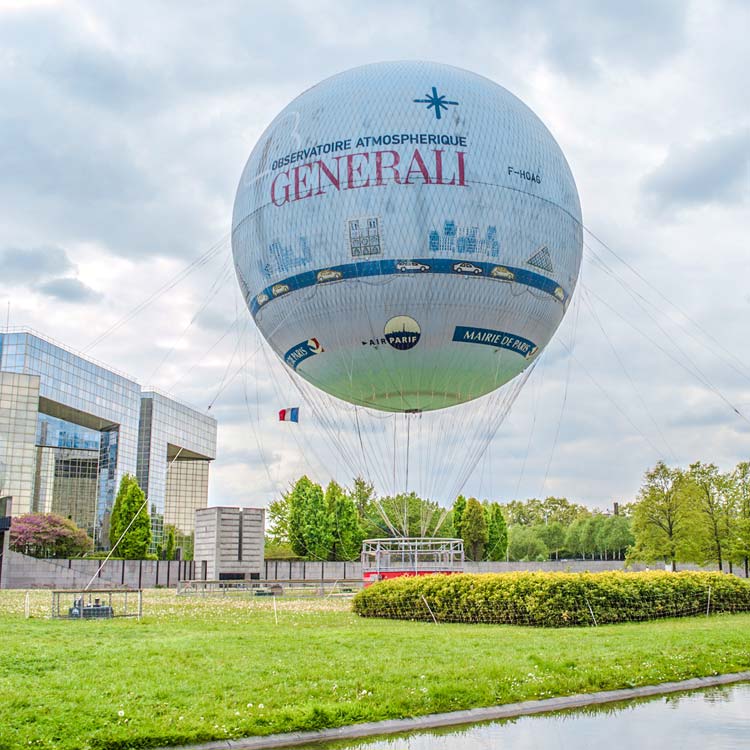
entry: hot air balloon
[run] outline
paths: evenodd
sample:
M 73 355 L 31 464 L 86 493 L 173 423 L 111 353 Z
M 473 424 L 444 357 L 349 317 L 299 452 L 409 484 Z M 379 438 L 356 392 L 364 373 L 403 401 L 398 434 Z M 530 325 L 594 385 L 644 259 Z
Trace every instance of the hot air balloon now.
M 489 393 L 519 374 L 541 353 L 561 321 L 578 276 L 582 249 L 581 213 L 576 187 L 563 153 L 543 123 L 520 100 L 490 80 L 454 67 L 427 62 L 399 62 L 368 65 L 338 74 L 309 89 L 284 108 L 259 139 L 242 174 L 234 206 L 232 242 L 236 270 L 250 311 L 265 339 L 295 373 L 321 389 L 348 402 L 387 411 L 416 412 L 452 406 Z
M 535 362 L 561 322 L 576 284 L 582 255 L 581 209 L 575 182 L 562 151 L 541 120 L 512 93 L 484 77 L 441 63 L 409 61 L 366 65 L 334 75 L 304 92 L 279 113 L 259 139 L 242 173 L 233 209 L 232 242 L 235 267 L 244 299 L 264 339 L 294 375 L 336 399 L 377 412 L 425 413 L 464 404 L 497 390 Z

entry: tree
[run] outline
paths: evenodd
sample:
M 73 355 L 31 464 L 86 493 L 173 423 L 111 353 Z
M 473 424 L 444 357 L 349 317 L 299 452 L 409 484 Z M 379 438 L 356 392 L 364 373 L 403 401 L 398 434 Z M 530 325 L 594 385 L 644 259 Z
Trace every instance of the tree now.
M 266 535 L 264 541 L 264 557 L 267 559 L 295 559 L 298 557 L 292 549 L 291 545 L 287 542 L 277 542 L 272 536 Z
M 587 516 L 592 513 L 584 506 L 573 503 L 564 498 L 550 496 L 543 500 L 534 498 L 523 501 L 511 501 L 505 507 L 506 519 L 509 525 L 518 525 L 533 526 L 558 522 L 564 527 L 569 527 L 575 519 L 581 516 Z
M 15 551 L 39 558 L 66 558 L 77 557 L 93 549 L 93 540 L 71 520 L 55 514 L 26 514 L 12 518 L 10 532 L 10 547 Z
M 164 546 L 164 560 L 170 561 L 174 559 L 176 543 L 175 532 L 175 527 L 172 525 L 166 525 L 165 529 L 166 531 L 166 542 Z
M 732 532 L 730 542 L 732 554 L 735 558 L 743 561 L 746 579 L 750 574 L 748 562 L 750 558 L 750 462 L 740 462 L 735 468 L 730 477 L 730 491 L 733 495 L 733 503 L 737 513 L 737 519 Z
M 533 527 L 517 524 L 509 528 L 509 536 L 508 555 L 509 559 L 516 561 L 543 561 L 548 559 L 549 555 L 549 551 L 543 541 L 535 531 L 538 527 Z
M 133 476 L 129 482 L 122 481 L 118 498 L 120 502 L 117 528 L 122 530 L 113 544 L 117 544 L 115 551 L 118 556 L 124 559 L 145 559 L 152 541 L 151 521 L 146 506 L 145 495 Z M 124 487 L 126 492 L 120 497 Z
M 559 553 L 565 546 L 565 529 L 562 523 L 558 519 L 546 524 L 540 524 L 532 527 L 535 533 L 544 543 L 550 554 L 554 554 L 555 559 L 559 559 Z
M 549 495 L 541 504 L 540 510 L 543 516 L 543 520 L 545 524 L 559 523 L 563 528 L 569 526 L 577 518 L 581 516 L 588 516 L 592 513 L 584 506 L 570 502 L 567 498 L 560 498 Z
M 463 514 L 461 522 L 462 538 L 470 559 L 476 561 L 481 560 L 484 548 L 488 540 L 488 532 L 487 523 L 483 507 L 476 498 L 469 498 L 466 504 L 466 508 Z
M 356 508 L 358 516 L 361 521 L 365 519 L 375 498 L 374 486 L 361 477 L 354 478 L 354 481 L 350 496 Z
M 286 505 L 286 535 L 296 556 L 303 557 L 307 556 L 307 547 L 305 541 L 305 531 L 307 497 L 311 490 L 313 482 L 304 474 L 295 484 L 290 493 L 282 498 Z
M 365 530 L 368 536 L 440 537 L 444 538 L 452 536 L 452 527 L 446 522 L 449 518 L 449 511 L 433 501 L 422 499 L 412 492 L 383 497 L 372 503 L 370 514 L 365 523 Z
M 607 518 L 602 530 L 602 544 L 604 549 L 612 552 L 613 558 L 623 559 L 629 547 L 634 543 L 634 539 L 631 527 L 631 523 L 629 519 L 621 515 L 614 515 Z
M 110 548 L 114 547 L 117 542 L 128 524 L 123 522 L 122 505 L 131 485 L 137 482 L 136 477 L 130 474 L 123 474 L 121 480 L 117 495 L 110 514 L 109 527 L 109 536 Z
M 190 561 L 194 559 L 194 531 L 188 534 L 182 534 L 178 529 L 176 532 L 176 545 L 180 552 L 180 559 L 187 561 Z
M 690 465 L 688 475 L 703 521 L 705 532 L 703 536 L 704 559 L 717 562 L 719 571 L 723 571 L 723 564 L 726 560 L 733 515 L 733 500 L 728 476 L 719 472 L 717 465 L 697 462 Z
M 507 522 L 511 526 L 521 525 L 530 526 L 544 521 L 541 509 L 541 502 L 537 499 L 530 499 L 525 501 L 514 500 L 506 504 L 505 509 Z
M 692 506 L 687 478 L 682 470 L 670 468 L 661 460 L 654 468 L 646 472 L 633 513 L 633 531 L 635 542 L 629 553 L 630 559 L 650 561 L 662 559 L 675 570 L 678 561 L 690 559 L 694 556 L 696 529 L 696 515 Z
M 485 560 L 496 561 L 504 560 L 506 556 L 508 540 L 508 532 L 507 527 L 501 506 L 496 502 L 492 502 L 485 507 L 488 531 L 488 538 L 484 556 Z
M 455 500 L 452 509 L 452 523 L 454 534 L 457 538 L 461 538 L 462 534 L 461 529 L 462 518 L 466 508 L 466 499 L 463 495 L 459 495 Z
M 326 488 L 325 499 L 331 524 L 332 538 L 330 560 L 351 560 L 359 557 L 363 538 L 363 534 L 359 519 L 356 505 L 351 495 L 346 493 L 333 479 Z
M 324 560 L 329 559 L 333 541 L 331 522 L 324 494 L 320 485 L 312 484 L 307 497 L 306 506 L 306 511 L 303 529 L 303 536 L 308 558 L 316 560 Z
M 320 485 L 312 482 L 307 476 L 303 476 L 297 482 L 288 497 L 288 512 L 287 519 L 289 540 L 295 554 L 309 559 L 328 560 L 333 542 L 330 520 L 323 491 Z
M 578 556 L 585 557 L 585 545 L 584 536 L 585 526 L 587 519 L 583 516 L 576 519 L 566 530 L 565 535 L 564 547 L 574 556 Z
M 280 498 L 275 499 L 269 504 L 268 511 L 268 525 L 269 529 L 268 534 L 269 543 L 273 546 L 282 547 L 290 545 L 289 523 L 290 509 L 289 493 L 283 492 Z

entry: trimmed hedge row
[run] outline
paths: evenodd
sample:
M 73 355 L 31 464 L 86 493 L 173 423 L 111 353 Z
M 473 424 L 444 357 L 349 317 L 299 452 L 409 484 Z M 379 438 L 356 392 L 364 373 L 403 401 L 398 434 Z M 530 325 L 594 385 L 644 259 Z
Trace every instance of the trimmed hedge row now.
M 521 572 L 517 573 L 437 575 L 398 578 L 380 582 L 361 591 L 353 598 L 353 611 L 361 616 L 442 622 L 508 624 L 556 627 L 602 624 L 723 612 L 750 612 L 750 582 L 732 575 L 698 572 L 614 572 L 602 573 Z

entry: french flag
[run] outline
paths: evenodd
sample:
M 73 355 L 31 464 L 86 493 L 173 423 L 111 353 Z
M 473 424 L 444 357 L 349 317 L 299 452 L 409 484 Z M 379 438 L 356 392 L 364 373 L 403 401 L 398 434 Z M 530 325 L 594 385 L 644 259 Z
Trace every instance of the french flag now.
M 299 410 L 298 406 L 297 407 L 282 409 L 279 412 L 279 421 L 283 421 L 298 422 Z

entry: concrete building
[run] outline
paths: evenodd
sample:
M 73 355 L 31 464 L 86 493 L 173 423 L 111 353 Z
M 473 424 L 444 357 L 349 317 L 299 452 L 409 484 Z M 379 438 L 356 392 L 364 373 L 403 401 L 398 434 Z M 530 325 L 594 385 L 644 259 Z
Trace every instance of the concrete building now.
M 164 524 L 176 525 L 179 535 L 193 533 L 195 509 L 207 506 L 208 463 L 216 457 L 216 420 L 153 390 L 143 391 L 135 380 L 27 329 L 0 333 L 0 496 L 12 497 L 14 515 L 30 512 L 53 512 L 71 518 L 95 538 L 97 548 L 107 548 L 109 517 L 121 477 L 127 473 L 136 475 L 148 498 L 155 546 L 162 541 Z
M 264 532 L 265 508 L 210 507 L 196 511 L 195 530 L 195 560 L 207 561 L 206 580 L 252 580 L 260 578 L 264 565 Z

